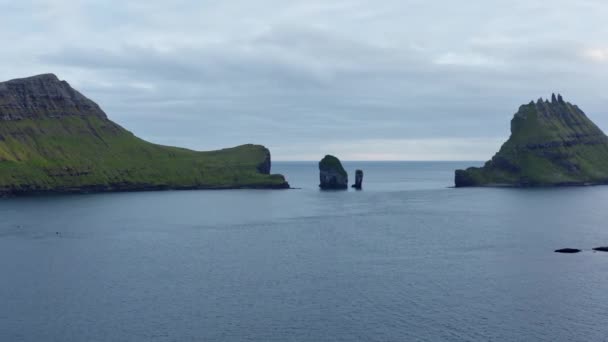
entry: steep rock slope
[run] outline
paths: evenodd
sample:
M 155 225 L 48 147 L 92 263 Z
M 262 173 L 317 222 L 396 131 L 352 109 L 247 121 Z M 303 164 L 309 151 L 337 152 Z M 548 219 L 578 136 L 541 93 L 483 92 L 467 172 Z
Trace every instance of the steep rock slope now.
M 548 186 L 602 184 L 608 183 L 608 138 L 585 114 L 578 106 L 564 101 L 562 97 L 553 95 L 551 101 L 539 100 L 520 107 L 511 122 L 511 136 L 496 155 L 481 168 L 470 168 L 466 170 L 457 170 L 455 174 L 455 187 L 482 186 Z

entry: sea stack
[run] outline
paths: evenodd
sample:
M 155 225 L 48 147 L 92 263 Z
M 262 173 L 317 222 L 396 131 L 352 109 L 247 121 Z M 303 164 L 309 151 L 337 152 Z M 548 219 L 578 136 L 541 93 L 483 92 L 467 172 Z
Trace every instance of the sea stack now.
M 608 184 L 608 138 L 585 114 L 578 106 L 565 101 L 561 95 L 552 95 L 551 101 L 540 99 L 521 106 L 511 122 L 511 136 L 495 156 L 482 167 L 478 168 L 473 167 L 455 172 L 455 187 L 498 186 L 521 187 L 578 185 Z
M 356 170 L 355 177 L 355 184 L 352 185 L 352 188 L 354 188 L 358 190 L 361 190 L 362 188 L 363 176 L 363 171 L 361 170 Z
M 319 187 L 324 190 L 339 190 L 348 188 L 348 176 L 339 159 L 334 156 L 330 155 L 326 155 L 319 163 L 320 179 L 320 183 Z

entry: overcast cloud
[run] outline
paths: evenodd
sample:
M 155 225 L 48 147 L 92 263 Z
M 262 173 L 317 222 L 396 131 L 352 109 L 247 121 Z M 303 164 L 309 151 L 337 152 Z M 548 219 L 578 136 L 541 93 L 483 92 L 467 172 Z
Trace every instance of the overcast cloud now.
M 559 91 L 570 102 L 575 102 L 604 130 L 608 129 L 608 4 L 603 0 L 554 1 L 534 0 L 470 0 L 466 1 L 398 0 L 310 0 L 134 1 L 0 0 L 0 39 L 5 47 L 0 55 L 0 78 L 4 80 L 52 71 L 101 105 L 110 117 L 143 138 L 158 143 L 206 150 L 253 142 L 269 146 L 275 160 L 317 160 L 329 152 L 347 160 L 485 160 L 492 156 L 509 133 L 509 121 L 520 104 Z

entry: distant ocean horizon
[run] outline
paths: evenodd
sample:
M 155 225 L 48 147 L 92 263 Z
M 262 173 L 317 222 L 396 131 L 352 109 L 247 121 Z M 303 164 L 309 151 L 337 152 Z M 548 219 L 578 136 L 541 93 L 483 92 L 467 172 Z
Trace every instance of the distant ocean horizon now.
M 356 169 L 361 169 L 364 173 L 364 179 L 363 184 L 364 190 L 373 191 L 388 191 L 441 188 L 454 186 L 454 170 L 483 165 L 481 161 L 341 161 L 349 177 L 349 182 L 353 183 Z M 292 187 L 317 189 L 319 181 L 318 161 L 273 161 L 271 172 L 283 174 Z
M 463 163 L 477 163 L 484 162 L 486 161 L 472 160 L 353 160 L 339 159 L 343 163 L 456 163 L 454 164 Z M 272 161 L 273 167 L 277 163 L 311 163 L 318 164 L 319 160 L 277 160 L 273 159 Z

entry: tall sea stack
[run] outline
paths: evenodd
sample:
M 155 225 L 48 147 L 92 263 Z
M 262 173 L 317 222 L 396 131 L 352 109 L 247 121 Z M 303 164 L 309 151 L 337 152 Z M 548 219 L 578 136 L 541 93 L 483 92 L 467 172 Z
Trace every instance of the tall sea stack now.
M 363 171 L 358 169 L 355 174 L 355 184 L 352 185 L 352 188 L 354 188 L 358 190 L 361 190 L 362 188 L 363 176 Z

